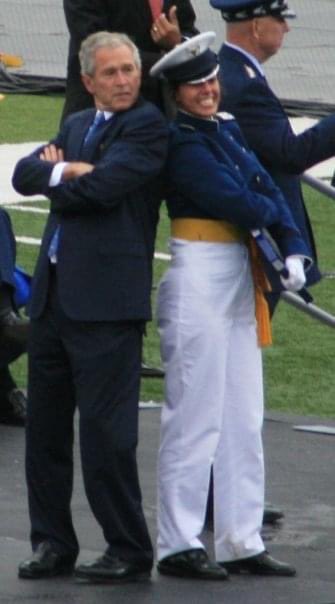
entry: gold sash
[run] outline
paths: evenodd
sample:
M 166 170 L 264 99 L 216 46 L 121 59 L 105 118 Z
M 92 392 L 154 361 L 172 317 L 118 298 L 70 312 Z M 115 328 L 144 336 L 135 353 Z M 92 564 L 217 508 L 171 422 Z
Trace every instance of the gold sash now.
M 252 274 L 254 283 L 255 295 L 255 312 L 257 323 L 258 344 L 263 347 L 272 344 L 272 335 L 271 324 L 268 305 L 264 296 L 264 292 L 271 289 L 263 268 L 257 246 L 255 242 L 251 237 L 247 238 L 243 230 L 223 220 L 217 220 L 193 218 L 176 218 L 171 221 L 171 237 L 183 239 L 190 241 L 198 241 L 222 243 L 239 242 L 247 242 L 249 248 Z

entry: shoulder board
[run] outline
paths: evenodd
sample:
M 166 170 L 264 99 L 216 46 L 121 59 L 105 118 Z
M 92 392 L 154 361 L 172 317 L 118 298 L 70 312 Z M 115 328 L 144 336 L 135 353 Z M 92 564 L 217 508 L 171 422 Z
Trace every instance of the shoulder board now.
M 249 78 L 252 79 L 257 77 L 257 73 L 256 72 L 253 68 L 248 65 L 247 66 L 245 63 L 244 68 Z
M 229 121 L 234 120 L 235 122 L 235 118 L 231 113 L 225 112 L 218 112 L 216 115 L 221 119 L 225 121 Z

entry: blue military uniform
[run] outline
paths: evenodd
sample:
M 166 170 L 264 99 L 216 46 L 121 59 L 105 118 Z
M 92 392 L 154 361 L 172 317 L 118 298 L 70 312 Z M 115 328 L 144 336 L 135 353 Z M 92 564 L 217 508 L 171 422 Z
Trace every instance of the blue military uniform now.
M 300 179 L 300 175 L 310 167 L 334 155 L 335 151 L 335 115 L 324 118 L 315 126 L 298 135 L 293 132 L 288 118 L 280 102 L 272 91 L 263 75 L 259 73 L 253 64 L 239 51 L 224 44 L 219 53 L 220 64 L 222 68 L 220 77 L 224 91 L 221 108 L 234 114 L 248 142 L 283 193 L 289 205 L 295 220 L 301 231 L 313 257 L 316 261 L 316 250 L 311 226 L 304 203 Z M 307 276 L 307 283 L 310 285 L 317 282 L 321 276 L 316 263 Z
M 220 580 L 224 579 L 221 567 L 207 561 L 201 537 L 205 517 L 209 480 L 213 467 L 215 511 L 214 533 L 216 561 L 231 563 L 264 555 L 261 529 L 264 505 L 264 476 L 262 442 L 263 398 L 261 350 L 257 340 L 255 310 L 255 288 L 246 235 L 251 229 L 268 227 L 284 256 L 308 257 L 308 251 L 282 194 L 247 146 L 235 120 L 215 114 L 219 92 L 216 56 L 201 48 L 202 38 L 195 37 L 170 53 L 156 65 L 155 75 L 162 73 L 174 84 L 179 111 L 171 129 L 168 161 L 166 171 L 168 189 L 166 196 L 171 225 L 171 265 L 160 283 L 157 315 L 161 341 L 161 352 L 165 370 L 165 403 L 162 413 L 161 436 L 158 466 L 158 570 L 166 574 Z M 293 568 L 275 562 L 275 573 L 290 576 L 296 572 Z M 269 567 L 264 565 L 259 573 L 268 574 Z
M 321 275 L 316 263 L 317 257 L 313 233 L 303 198 L 300 177 L 305 170 L 335 154 L 335 115 L 331 115 L 321 120 L 314 126 L 297 135 L 293 131 L 288 118 L 280 102 L 270 87 L 265 77 L 261 66 L 256 59 L 237 46 L 224 43 L 219 52 L 220 76 L 223 92 L 221 106 L 222 110 L 231 112 L 235 117 L 248 143 L 259 159 L 283 193 L 288 203 L 295 221 L 299 228 L 314 260 L 314 264 L 307 276 L 307 284 L 311 285 L 319 281 Z M 221 10 L 223 17 L 226 21 L 238 21 L 266 15 L 278 16 L 284 19 L 295 16 L 283 1 L 237 0 L 211 0 L 211 5 Z M 263 15 L 256 11 L 261 7 L 266 11 Z
M 214 470 L 215 526 L 215 550 L 217 560 L 228 561 L 258 555 L 264 548 L 260 534 L 264 504 L 264 485 L 261 428 L 263 413 L 261 354 L 255 335 L 254 292 L 247 247 L 242 236 L 240 241 L 214 243 L 205 239 L 190 241 L 174 235 L 171 241 L 172 262 L 160 285 L 158 299 L 158 323 L 161 336 L 161 349 L 166 375 L 166 404 L 163 410 L 159 462 L 158 559 L 163 559 L 181 550 L 204 547 L 199 537 L 206 507 L 208 485 L 212 465 Z M 245 144 L 235 120 L 221 118 L 205 120 L 180 112 L 171 128 L 170 149 L 167 167 L 167 205 L 173 228 L 176 221 L 193 219 L 219 223 L 226 221 L 246 234 L 253 228 L 268 227 L 285 257 L 292 255 L 308 256 L 308 250 L 295 224 L 282 194 Z
M 15 239 L 9 215 L 2 207 L 0 213 L 0 423 L 19 425 L 24 425 L 26 414 L 25 408 L 26 404 L 25 395 L 17 386 L 10 372 L 8 365 L 25 352 L 27 348 L 27 321 L 18 316 L 14 310 L 14 306 L 18 308 L 26 303 L 30 287 L 28 275 L 15 267 L 16 249 Z
M 247 145 L 236 122 L 231 115 L 222 117 L 209 121 L 197 119 L 179 111 L 175 124 L 171 128 L 171 149 L 167 172 L 169 187 L 167 202 L 170 218 L 192 217 L 221 219 L 232 223 L 247 231 L 257 228 L 268 227 L 283 255 L 300 254 L 309 257 L 308 250 L 294 221 L 282 194 Z M 202 173 L 202 180 L 194 179 L 197 171 Z
M 16 244 L 11 222 L 9 215 L 3 208 L 0 208 L 0 296 L 2 296 L 1 302 L 5 311 L 11 310 L 14 304 L 16 307 L 23 306 L 27 301 L 27 297 L 20 295 L 24 293 L 23 289 L 29 289 L 29 285 L 27 281 L 30 278 L 24 272 L 18 271 L 15 266 L 16 254 Z M 9 390 L 15 388 L 15 383 L 8 372 L 7 365 L 15 360 L 15 359 L 26 351 L 26 342 L 17 340 L 3 333 L 3 323 L 0 330 L 0 368 L 1 372 L 0 395 L 0 399 L 5 399 Z M 4 296 L 4 290 L 8 291 L 9 301 Z

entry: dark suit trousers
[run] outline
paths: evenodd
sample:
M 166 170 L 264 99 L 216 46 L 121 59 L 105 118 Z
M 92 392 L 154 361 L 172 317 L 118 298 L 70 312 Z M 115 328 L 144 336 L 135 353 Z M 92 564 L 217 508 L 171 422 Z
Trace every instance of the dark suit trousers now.
M 152 547 L 142 509 L 136 459 L 136 450 L 138 435 L 138 405 L 143 325 L 132 322 L 80 322 L 69 319 L 64 313 L 58 300 L 56 278 L 53 272 L 46 310 L 41 317 L 32 321 L 29 358 L 28 406 L 26 467 L 31 525 L 31 537 L 33 549 L 42 541 L 49 540 L 60 553 L 77 557 L 78 543 L 73 527 L 70 508 L 73 482 L 73 416 L 77 405 L 79 412 L 80 447 L 85 490 L 92 510 L 103 531 L 110 555 L 117 555 L 125 559 L 152 560 Z

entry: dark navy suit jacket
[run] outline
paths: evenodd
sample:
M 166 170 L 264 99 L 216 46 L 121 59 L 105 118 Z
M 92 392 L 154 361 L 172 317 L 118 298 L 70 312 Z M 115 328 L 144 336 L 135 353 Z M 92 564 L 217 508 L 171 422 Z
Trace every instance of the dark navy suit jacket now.
M 309 248 L 311 254 L 316 260 L 316 251 L 311 227 L 304 204 L 300 180 L 300 176 L 305 170 L 335 154 L 335 115 L 324 118 L 318 124 L 299 135 L 294 134 L 284 109 L 264 78 L 249 59 L 239 51 L 223 44 L 219 54 L 221 70 L 220 75 L 223 92 L 222 108 L 235 116 L 250 146 L 282 191 L 289 205 L 295 220 Z M 307 275 L 307 283 L 312 284 L 320 280 L 320 273 L 315 263 Z
M 51 199 L 51 210 L 45 231 L 34 277 L 30 314 L 34 319 L 41 314 L 45 306 L 48 287 L 49 266 L 48 249 L 57 224 L 61 226 L 58 254 L 57 271 L 59 296 L 64 311 L 71 319 L 84 321 L 147 320 L 150 316 L 151 267 L 160 196 L 157 191 L 157 178 L 165 160 L 167 144 L 167 131 L 165 120 L 155 106 L 141 100 L 132 109 L 117 114 L 104 124 L 93 144 L 83 148 L 83 140 L 96 112 L 90 109 L 70 116 L 53 142 L 63 149 L 67 161 L 87 161 L 96 165 L 91 173 L 51 188 L 48 183 L 54 164 L 39 160 L 39 150 L 19 161 L 13 175 L 13 186 L 24 195 L 44 194 Z

